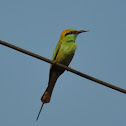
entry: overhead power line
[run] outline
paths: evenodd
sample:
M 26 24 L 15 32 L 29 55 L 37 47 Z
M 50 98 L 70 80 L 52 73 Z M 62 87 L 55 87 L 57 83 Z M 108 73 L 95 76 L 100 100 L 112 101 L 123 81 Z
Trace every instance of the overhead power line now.
M 76 74 L 80 76 L 88 79 L 98 83 L 100 84 L 108 87 L 121 92 L 126 94 L 126 90 L 121 88 L 108 83 L 93 77 L 86 74 L 80 72 L 64 65 L 53 61 L 44 57 L 41 56 L 34 53 L 21 48 L 14 45 L 8 43 L 4 41 L 0 40 L 0 44 L 1 44 L 8 47 L 21 52 L 31 56 L 33 57 L 44 61 L 58 66 L 62 68 L 66 69 L 66 70 Z

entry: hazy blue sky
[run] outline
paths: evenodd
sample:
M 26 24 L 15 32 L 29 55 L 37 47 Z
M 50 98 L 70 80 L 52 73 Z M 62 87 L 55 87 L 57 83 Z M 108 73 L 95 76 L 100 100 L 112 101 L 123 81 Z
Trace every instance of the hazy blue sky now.
M 56 0 L 0 0 L 0 39 L 25 49 L 51 59 L 52 55 L 61 33 L 65 29 L 71 28 L 78 30 L 88 29 L 90 32 L 79 35 L 76 40 L 77 48 L 75 55 L 70 65 L 70 67 L 92 76 L 126 89 L 126 0 L 62 0 L 64 1 Z M 54 89 L 51 101 L 50 103 L 45 105 L 37 123 L 36 118 L 41 105 L 40 99 L 47 86 L 49 70 L 50 64 L 44 62 L 21 53 L 6 47 L 0 44 L 0 126 L 126 126 L 126 95 L 103 86 L 69 72 L 65 72 L 58 80 Z

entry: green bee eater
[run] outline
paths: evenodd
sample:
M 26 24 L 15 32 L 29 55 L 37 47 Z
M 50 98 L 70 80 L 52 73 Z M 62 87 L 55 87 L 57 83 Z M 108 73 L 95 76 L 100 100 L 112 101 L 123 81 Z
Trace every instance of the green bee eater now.
M 73 57 L 77 46 L 75 42 L 75 40 L 78 34 L 83 33 L 81 32 L 86 32 L 89 30 L 81 30 L 79 31 L 71 29 L 67 29 L 63 31 L 61 35 L 58 43 L 54 51 L 52 58 L 53 61 L 60 63 L 67 66 L 69 65 Z M 59 76 L 65 71 L 64 69 L 59 67 L 55 65 L 52 65 L 51 63 L 50 70 L 48 86 L 46 90 L 41 98 L 42 103 L 43 103 L 40 110 L 36 120 L 38 120 L 40 113 L 44 104 L 45 103 L 49 103 L 51 98 L 52 92 L 54 88 L 56 82 Z

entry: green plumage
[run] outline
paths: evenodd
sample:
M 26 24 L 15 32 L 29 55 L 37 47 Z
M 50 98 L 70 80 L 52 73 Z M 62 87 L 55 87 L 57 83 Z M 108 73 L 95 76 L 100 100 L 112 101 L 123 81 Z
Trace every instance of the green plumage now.
M 73 57 L 77 46 L 76 45 L 75 40 L 78 34 L 83 32 L 87 32 L 89 30 L 81 30 L 79 31 L 71 29 L 66 29 L 68 30 L 64 30 L 61 35 L 60 39 L 54 51 L 52 58 L 53 61 L 60 63 L 67 66 L 69 65 Z M 46 90 L 41 98 L 41 100 L 43 103 L 41 107 L 38 115 L 36 120 L 38 120 L 40 114 L 44 104 L 47 103 L 51 102 L 50 101 L 53 89 L 58 78 L 65 70 L 64 69 L 59 67 L 55 65 L 51 65 L 50 67 L 50 71 L 49 76 L 48 86 Z
M 67 66 L 69 65 L 74 55 L 76 49 L 76 45 L 75 40 L 77 35 L 73 34 L 71 34 L 69 35 L 64 37 L 63 40 L 61 37 L 54 51 L 52 59 L 53 61 L 63 64 Z M 50 100 L 53 89 L 55 85 L 56 81 L 60 75 L 64 72 L 64 69 L 60 68 L 59 67 L 55 65 L 51 65 L 50 68 L 49 80 L 47 89 L 46 90 L 41 99 L 43 103 L 48 103 Z

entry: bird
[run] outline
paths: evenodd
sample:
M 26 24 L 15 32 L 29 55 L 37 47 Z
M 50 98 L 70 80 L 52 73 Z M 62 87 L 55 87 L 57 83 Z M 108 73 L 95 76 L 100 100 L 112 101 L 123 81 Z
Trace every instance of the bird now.
M 77 30 L 71 29 L 68 29 L 64 30 L 61 34 L 58 44 L 57 44 L 55 49 L 53 53 L 52 60 L 52 61 L 63 64 L 64 65 L 69 66 L 70 63 L 73 58 L 73 57 L 75 53 L 75 49 L 76 51 L 77 46 L 75 42 L 76 38 L 80 33 L 86 32 L 89 30 Z M 66 70 L 62 68 L 61 68 L 54 64 L 51 64 L 50 67 L 49 78 L 48 85 L 44 93 L 41 98 L 42 104 L 42 105 L 39 112 L 37 117 L 36 120 L 37 121 L 38 119 L 44 104 L 50 102 L 51 96 L 57 80 L 62 73 Z

